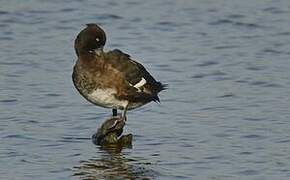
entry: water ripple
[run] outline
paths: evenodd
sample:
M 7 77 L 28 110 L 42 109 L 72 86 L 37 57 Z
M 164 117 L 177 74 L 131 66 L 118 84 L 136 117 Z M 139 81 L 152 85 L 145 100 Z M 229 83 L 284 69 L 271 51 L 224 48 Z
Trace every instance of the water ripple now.
M 203 67 L 211 66 L 219 64 L 218 62 L 214 61 L 205 61 L 207 62 L 203 62 L 199 64 L 196 64 L 196 66 Z
M 289 19 L 288 0 L 268 1 L 169 1 L 154 0 L 150 1 L 87 1 L 83 0 L 47 1 L 30 0 L 26 1 L 10 0 L 1 2 L 0 11 L 0 56 L 0 132 L 1 136 L 0 161 L 0 179 L 37 179 L 40 175 L 54 179 L 209 179 L 289 179 L 289 107 L 290 27 Z M 160 93 L 161 104 L 150 103 L 142 108 L 129 111 L 125 131 L 134 135 L 133 149 L 104 149 L 91 143 L 91 136 L 102 121 L 111 115 L 111 110 L 93 106 L 82 98 L 73 87 L 71 79 L 72 68 L 76 58 L 74 50 L 74 40 L 79 31 L 89 22 L 100 23 L 107 33 L 106 49 L 119 48 L 135 57 L 159 80 L 170 85 L 168 90 Z
M 250 23 L 235 21 L 228 19 L 219 19 L 219 20 L 208 23 L 210 25 L 216 26 L 220 25 L 224 25 L 228 24 L 238 27 L 243 27 L 251 29 L 264 28 L 266 27 L 260 25 L 256 23 Z

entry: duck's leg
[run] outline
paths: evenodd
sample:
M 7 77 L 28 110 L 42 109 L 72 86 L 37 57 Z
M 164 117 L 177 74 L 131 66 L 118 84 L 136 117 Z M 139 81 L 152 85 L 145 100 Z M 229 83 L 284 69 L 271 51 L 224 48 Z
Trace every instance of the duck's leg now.
M 127 119 L 126 114 L 128 107 L 128 103 L 124 108 L 122 115 L 122 118 L 125 122 Z
M 116 117 L 117 115 L 117 109 L 115 108 L 112 109 L 113 117 Z

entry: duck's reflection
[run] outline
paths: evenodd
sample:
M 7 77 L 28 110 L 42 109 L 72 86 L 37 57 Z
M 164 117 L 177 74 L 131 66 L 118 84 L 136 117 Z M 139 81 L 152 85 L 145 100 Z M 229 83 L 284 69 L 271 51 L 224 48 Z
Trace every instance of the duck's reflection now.
M 84 180 L 107 179 L 153 179 L 154 175 L 153 171 L 139 164 L 137 160 L 127 158 L 123 155 L 111 149 L 110 152 L 103 152 L 100 158 L 93 158 L 86 161 L 81 162 L 79 167 L 75 167 L 74 176 L 78 176 L 79 178 Z

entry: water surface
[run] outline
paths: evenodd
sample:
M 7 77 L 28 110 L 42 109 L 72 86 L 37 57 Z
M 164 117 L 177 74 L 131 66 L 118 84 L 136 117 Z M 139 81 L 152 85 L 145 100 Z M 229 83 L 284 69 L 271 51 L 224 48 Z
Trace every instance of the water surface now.
M 169 1 L 154 0 L 145 2 L 131 0 L 117 1 L 97 1 L 11 0 L 0 2 L 0 128 L 0 179 L 109 179 L 118 176 L 122 178 L 141 179 L 236 179 L 255 180 L 290 179 L 290 137 L 289 133 L 290 105 L 290 17 L 288 0 L 240 1 L 203 1 L 195 0 Z M 76 58 L 73 47 L 73 41 L 80 30 L 84 28 L 86 23 L 98 23 L 105 29 L 108 39 L 106 49 L 119 48 L 143 64 L 156 78 L 169 85 L 169 89 L 161 94 L 162 104 L 152 103 L 129 113 L 126 131 L 134 134 L 133 148 L 120 150 L 103 149 L 93 144 L 90 138 L 102 121 L 112 114 L 110 110 L 93 106 L 84 100 L 73 87 L 71 79 L 72 68 Z

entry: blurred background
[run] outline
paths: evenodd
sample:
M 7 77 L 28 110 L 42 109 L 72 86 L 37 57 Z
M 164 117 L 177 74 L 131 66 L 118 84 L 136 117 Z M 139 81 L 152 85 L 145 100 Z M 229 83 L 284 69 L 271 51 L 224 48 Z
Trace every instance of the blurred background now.
M 0 179 L 110 179 L 118 177 L 122 179 L 234 179 L 257 180 L 274 179 L 285 180 L 290 178 L 290 51 L 290 5 L 288 0 L 239 1 L 221 0 L 217 1 L 209 0 L 154 0 L 146 1 L 124 0 L 24 0 L 0 0 Z M 74 40 L 79 31 L 83 29 L 87 23 L 98 23 L 107 33 L 107 49 L 119 48 L 144 65 L 152 75 L 162 82 L 169 84 L 169 89 L 160 94 L 161 104 L 151 103 L 139 109 L 128 112 L 128 121 L 125 133 L 132 133 L 134 137 L 132 149 L 125 149 L 118 151 L 103 149 L 91 143 L 91 137 L 101 123 L 111 115 L 111 110 L 97 107 L 86 102 L 74 88 L 71 79 L 72 68 L 76 60 L 76 56 L 73 47 Z

